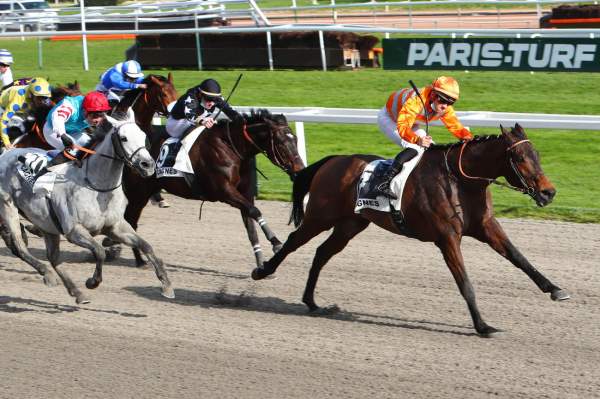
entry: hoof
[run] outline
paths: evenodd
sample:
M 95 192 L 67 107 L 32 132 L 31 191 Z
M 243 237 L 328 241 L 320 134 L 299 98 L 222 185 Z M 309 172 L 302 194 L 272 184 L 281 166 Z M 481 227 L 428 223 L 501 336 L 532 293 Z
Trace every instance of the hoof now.
M 114 246 L 108 247 L 105 251 L 106 258 L 105 259 L 106 262 L 110 262 L 113 261 L 119 257 L 122 249 L 120 245 L 116 245 Z
M 147 262 L 145 261 L 137 262 L 136 260 L 136 267 L 140 269 L 145 270 L 149 269 L 149 266 Z
M 570 299 L 570 295 L 568 291 L 561 289 L 560 289 L 553 291 L 551 294 L 551 299 L 555 301 L 561 301 L 565 300 Z
M 170 299 L 174 299 L 175 297 L 174 289 L 171 286 L 165 287 L 163 285 L 161 295 L 165 297 Z
M 503 331 L 490 326 L 486 326 L 482 328 L 477 331 L 480 337 L 487 338 L 491 338 L 496 336 L 503 332 Z
M 49 287 L 54 287 L 58 285 L 59 284 L 59 280 L 56 274 L 52 272 L 47 272 L 43 277 L 44 284 Z
M 336 314 L 340 312 L 340 309 L 336 304 L 325 307 L 319 307 L 315 305 L 313 309 L 309 309 L 309 314 L 313 316 L 328 316 Z
M 266 278 L 272 274 L 274 272 L 270 272 L 266 270 L 263 265 L 263 267 L 257 267 L 252 271 L 251 276 L 253 280 L 261 280 Z
M 93 278 L 88 278 L 85 284 L 88 289 L 93 289 L 97 288 L 100 284 L 100 281 L 97 280 Z
M 90 298 L 86 295 L 82 293 L 80 293 L 80 294 L 76 296 L 76 303 L 79 304 L 86 304 L 91 302 Z
M 102 241 L 102 246 L 105 247 L 110 247 L 116 244 L 113 240 L 108 237 L 105 237 Z

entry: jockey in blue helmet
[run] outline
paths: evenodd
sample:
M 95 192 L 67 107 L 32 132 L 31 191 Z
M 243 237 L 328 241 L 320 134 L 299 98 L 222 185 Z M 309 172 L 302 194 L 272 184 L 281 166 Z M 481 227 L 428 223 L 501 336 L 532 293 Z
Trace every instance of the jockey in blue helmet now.
M 144 77 L 140 64 L 133 59 L 117 64 L 110 68 L 101 75 L 100 80 L 95 89 L 105 94 L 111 104 L 115 104 L 119 102 L 127 90 L 138 89 L 146 89 L 147 85 L 143 83 Z

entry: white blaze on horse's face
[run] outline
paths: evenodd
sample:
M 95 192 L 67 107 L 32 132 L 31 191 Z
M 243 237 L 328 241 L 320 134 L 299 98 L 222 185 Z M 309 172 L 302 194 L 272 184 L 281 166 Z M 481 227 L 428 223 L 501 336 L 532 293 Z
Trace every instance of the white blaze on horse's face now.
M 148 177 L 154 174 L 155 168 L 155 163 L 146 146 L 146 142 L 147 136 L 135 122 L 135 115 L 130 107 L 127 113 L 127 119 L 123 121 L 115 119 L 107 115 L 107 119 L 114 127 L 113 135 L 118 135 L 118 140 L 122 149 L 123 154 L 120 155 L 143 177 Z

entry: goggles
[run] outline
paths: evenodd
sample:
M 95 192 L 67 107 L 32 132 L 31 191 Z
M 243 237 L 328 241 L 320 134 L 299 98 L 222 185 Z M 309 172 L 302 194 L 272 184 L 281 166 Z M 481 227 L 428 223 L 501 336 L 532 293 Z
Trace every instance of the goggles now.
M 436 91 L 434 92 L 437 98 L 438 102 L 448 105 L 452 105 L 454 104 L 456 100 L 450 97 L 443 93 Z

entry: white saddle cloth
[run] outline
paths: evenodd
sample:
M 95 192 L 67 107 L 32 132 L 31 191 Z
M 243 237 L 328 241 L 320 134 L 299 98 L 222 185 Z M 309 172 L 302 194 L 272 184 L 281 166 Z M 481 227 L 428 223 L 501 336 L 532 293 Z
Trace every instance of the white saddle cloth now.
M 161 147 L 160 154 L 156 163 L 156 172 L 157 178 L 166 177 L 183 177 L 185 172 L 193 174 L 194 172 L 189 156 L 189 152 L 195 142 L 201 133 L 205 130 L 205 126 L 199 126 L 181 140 L 181 146 L 176 156 L 173 166 L 165 166 L 164 163 L 169 152 L 169 146 L 180 141 L 176 138 L 171 137 L 166 140 Z

